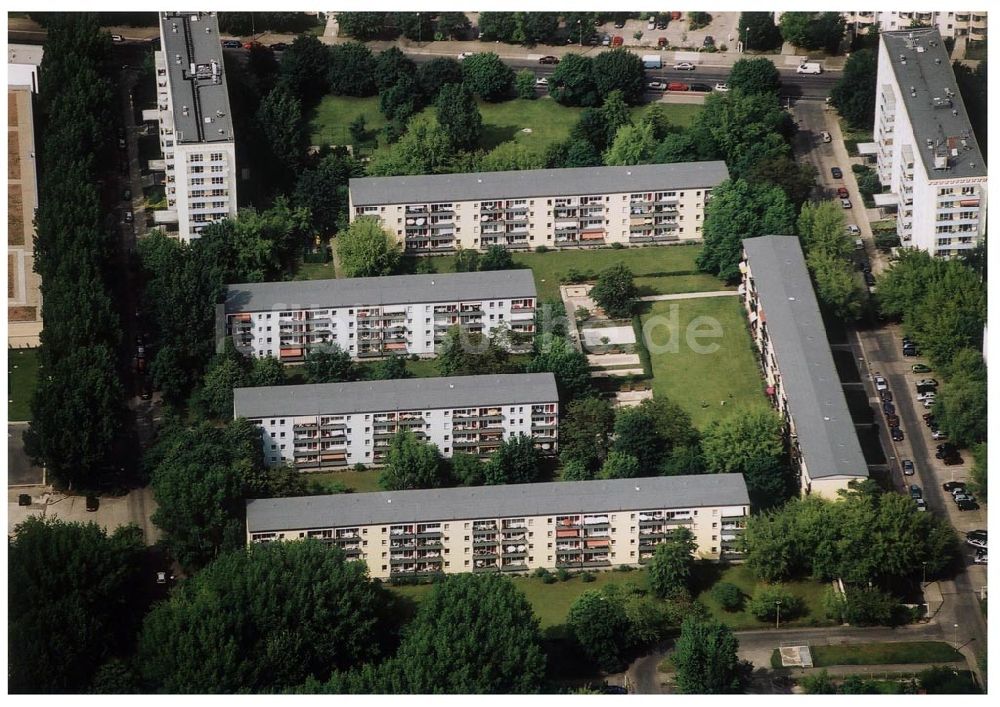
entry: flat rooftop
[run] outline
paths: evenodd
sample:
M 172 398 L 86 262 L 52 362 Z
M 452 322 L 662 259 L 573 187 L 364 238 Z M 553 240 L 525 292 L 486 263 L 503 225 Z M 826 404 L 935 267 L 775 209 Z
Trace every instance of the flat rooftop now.
M 234 136 L 216 12 L 161 12 L 160 17 L 161 46 L 169 78 L 174 123 L 175 139 L 178 144 L 216 143 L 233 142 Z
M 982 154 L 971 127 L 968 113 L 959 90 L 949 56 L 937 29 L 912 29 L 899 31 L 881 32 L 881 40 L 885 46 L 916 141 L 914 151 L 919 151 L 928 179 L 955 179 L 987 176 L 987 171 Z M 935 168 L 935 154 L 946 159 L 938 164 L 947 166 Z
M 571 168 L 388 177 L 371 177 L 350 179 L 351 202 L 354 207 L 406 203 L 446 202 L 523 198 L 541 196 L 570 196 L 699 188 L 713 188 L 730 176 L 723 160 L 685 163 L 605 167 Z
M 238 388 L 234 389 L 234 412 L 236 417 L 263 418 L 282 416 L 333 415 L 378 412 L 446 409 L 481 406 L 520 405 L 558 402 L 558 393 L 553 373 L 526 373 L 367 381 L 339 383 Z
M 766 236 L 744 240 L 743 244 L 771 339 L 790 413 L 809 475 L 813 479 L 839 476 L 863 478 L 868 476 L 867 466 L 834 362 L 825 329 L 798 237 L 792 236 Z
M 532 272 L 528 269 L 466 273 L 391 276 L 303 281 L 233 284 L 227 287 L 225 309 L 227 314 L 246 312 L 325 308 L 358 305 L 372 306 L 536 297 L 536 290 Z
M 567 513 L 593 513 L 750 505 L 747 489 L 742 474 L 706 474 L 699 475 L 485 486 L 250 500 L 246 502 L 248 532 L 260 532 L 344 527 L 397 522 L 425 522 L 552 515 Z

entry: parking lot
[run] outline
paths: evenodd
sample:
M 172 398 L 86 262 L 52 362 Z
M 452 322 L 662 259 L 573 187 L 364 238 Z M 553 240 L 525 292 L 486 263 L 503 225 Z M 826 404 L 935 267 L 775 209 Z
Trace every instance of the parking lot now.
M 712 23 L 698 30 L 691 30 L 687 12 L 682 12 L 680 20 L 671 20 L 665 29 L 648 29 L 648 20 L 631 19 L 626 21 L 624 27 L 617 29 L 612 21 L 596 27 L 598 35 L 623 36 L 625 45 L 656 48 L 660 37 L 665 38 L 668 46 L 689 47 L 697 48 L 702 47 L 706 36 L 712 36 L 716 47 L 725 44 L 730 51 L 736 51 L 738 12 L 712 12 Z M 638 32 L 642 32 L 642 38 L 637 41 L 633 36 Z

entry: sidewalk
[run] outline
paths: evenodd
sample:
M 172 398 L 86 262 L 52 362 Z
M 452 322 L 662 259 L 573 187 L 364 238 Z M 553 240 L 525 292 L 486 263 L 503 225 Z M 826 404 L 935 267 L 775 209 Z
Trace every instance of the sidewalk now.
M 696 292 L 646 296 L 638 297 L 638 301 L 648 302 L 678 300 L 706 298 L 711 297 L 735 296 L 740 293 L 736 290 L 724 290 L 720 291 Z

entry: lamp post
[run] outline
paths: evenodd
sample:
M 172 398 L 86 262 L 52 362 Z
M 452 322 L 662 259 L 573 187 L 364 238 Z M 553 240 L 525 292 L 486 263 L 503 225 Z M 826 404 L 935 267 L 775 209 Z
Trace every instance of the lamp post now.
M 579 35 L 578 40 L 579 38 L 579 45 L 582 49 L 582 20 L 578 18 L 577 22 Z
M 958 634 L 959 624 L 955 623 L 957 624 L 954 624 L 955 634 L 955 639 L 954 641 L 955 649 L 958 650 L 959 646 Z
M 776 629 L 780 629 L 780 608 L 781 600 L 776 600 Z M 956 634 L 957 636 L 957 631 Z
M 745 33 L 745 37 L 746 37 L 744 45 L 744 52 L 749 51 L 749 30 L 750 30 L 749 26 L 744 27 Z

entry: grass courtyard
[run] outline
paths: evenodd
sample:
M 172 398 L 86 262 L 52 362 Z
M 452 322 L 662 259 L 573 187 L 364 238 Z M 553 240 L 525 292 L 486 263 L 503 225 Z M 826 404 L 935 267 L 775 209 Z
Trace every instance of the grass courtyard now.
M 483 132 L 479 147 L 489 150 L 506 141 L 515 141 L 540 154 L 551 144 L 565 139 L 578 118 L 582 108 L 562 106 L 547 96 L 536 100 L 516 99 L 499 103 L 478 102 L 483 122 Z M 329 95 L 321 100 L 310 123 L 312 144 L 347 144 L 351 142 L 349 126 L 359 115 L 364 117 L 366 130 L 374 136 L 387 122 L 379 111 L 377 97 L 361 98 Z M 673 124 L 686 128 L 703 107 L 697 105 L 663 103 Z M 650 104 L 631 108 L 633 120 L 638 120 Z M 429 106 L 423 111 L 433 113 L 435 109 Z M 530 133 L 522 132 L 526 128 L 531 129 Z
M 8 349 L 8 380 L 9 386 L 8 397 L 8 420 L 13 421 L 27 421 L 31 420 L 30 402 L 37 384 L 38 372 L 38 349 Z
M 751 406 L 766 405 L 753 347 L 738 296 L 654 302 L 641 317 L 653 371 L 654 396 L 666 396 L 678 403 L 689 413 L 695 426 L 702 430 L 711 420 L 720 419 Z M 719 336 L 704 336 L 705 332 Z
M 824 667 L 838 665 L 878 665 L 939 663 L 963 661 L 964 656 L 947 643 L 934 641 L 915 641 L 911 642 L 895 642 L 840 645 L 823 645 L 810 647 L 815 667 Z

